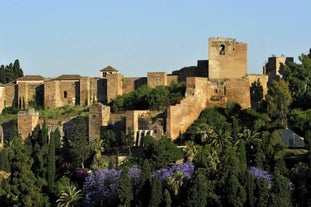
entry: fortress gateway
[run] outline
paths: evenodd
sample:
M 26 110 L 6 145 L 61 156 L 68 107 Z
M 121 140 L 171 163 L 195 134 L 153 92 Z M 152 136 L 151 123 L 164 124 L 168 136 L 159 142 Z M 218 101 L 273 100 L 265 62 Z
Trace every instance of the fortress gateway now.
M 269 59 L 268 66 L 263 75 L 253 75 L 247 74 L 247 44 L 238 42 L 232 38 L 217 38 L 209 38 L 208 47 L 208 60 L 198 60 L 197 66 L 184 68 L 169 74 L 165 72 L 148 72 L 146 77 L 125 77 L 114 68 L 110 66 L 100 70 L 100 77 L 95 78 L 67 74 L 54 78 L 47 78 L 37 75 L 27 75 L 18 79 L 15 83 L 0 85 L 0 112 L 5 107 L 15 106 L 21 109 L 28 109 L 30 100 L 42 104 L 46 108 L 51 108 L 72 105 L 92 106 L 89 112 L 89 139 L 100 137 L 101 128 L 107 125 L 109 121 L 113 123 L 124 120 L 124 130 L 129 127 L 134 130 L 138 144 L 140 136 L 148 133 L 157 136 L 167 135 L 170 139 L 175 139 L 186 130 L 206 107 L 225 106 L 228 101 L 239 103 L 243 108 L 256 107 L 254 100 L 262 99 L 267 91 L 267 85 L 269 77 L 277 78 L 279 65 L 273 63 L 285 64 L 286 58 L 281 59 L 275 58 Z M 128 111 L 123 114 L 112 114 L 106 104 L 116 97 L 130 92 L 147 83 L 151 88 L 161 85 L 168 85 L 173 81 L 177 82 L 186 81 L 186 94 L 179 104 L 171 106 L 167 109 L 165 117 L 161 120 L 143 126 L 139 120 L 144 117 L 147 111 Z M 17 127 L 25 138 L 36 123 L 26 123 L 22 120 L 29 116 L 38 116 L 36 112 L 23 112 L 18 117 L 18 122 L 24 122 Z M 253 94 L 252 88 L 257 82 L 262 88 L 264 94 Z M 32 121 L 38 122 L 38 118 L 26 119 Z

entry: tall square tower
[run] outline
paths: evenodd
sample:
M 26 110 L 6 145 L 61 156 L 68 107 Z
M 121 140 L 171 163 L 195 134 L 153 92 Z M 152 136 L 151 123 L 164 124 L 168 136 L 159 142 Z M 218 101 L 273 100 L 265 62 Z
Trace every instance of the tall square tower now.
M 233 38 L 226 38 L 215 37 L 209 38 L 208 49 L 208 55 L 209 63 L 208 78 L 213 79 L 232 79 L 241 78 L 247 74 L 247 44 L 238 42 Z

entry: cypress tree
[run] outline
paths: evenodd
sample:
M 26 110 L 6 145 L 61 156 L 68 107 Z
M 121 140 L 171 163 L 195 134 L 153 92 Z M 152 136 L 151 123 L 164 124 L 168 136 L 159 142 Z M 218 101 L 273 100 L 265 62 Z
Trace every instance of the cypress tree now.
M 119 184 L 117 189 L 118 193 L 118 206 L 121 207 L 130 207 L 133 200 L 133 191 L 131 182 L 130 178 L 128 174 L 128 170 L 123 170 L 121 173 L 121 178 L 120 176 Z
M 194 173 L 193 179 L 192 177 L 191 182 L 191 184 L 188 193 L 186 204 L 186 206 L 199 207 L 205 207 L 207 204 L 207 197 L 206 193 L 208 189 L 207 186 L 207 182 L 206 177 L 203 172 L 204 171 L 198 170 Z
M 18 199 L 10 201 L 12 206 L 16 205 L 19 206 L 45 206 L 48 200 L 42 193 L 41 195 L 42 185 L 36 180 L 34 173 L 30 170 L 34 160 L 30 157 L 30 152 L 23 143 L 21 137 L 17 136 L 12 139 L 12 144 L 9 151 L 9 157 L 11 168 L 11 175 L 9 181 L 9 189 L 7 189 L 8 196 L 12 196 Z
M 138 195 L 140 195 L 138 199 L 138 206 L 148 206 L 150 201 L 150 197 L 151 179 L 151 170 L 150 165 L 148 159 L 145 159 L 143 163 L 139 185 Z
M 7 147 L 4 147 L 4 148 L 0 150 L 0 170 L 8 172 L 10 172 L 10 166 L 8 154 L 8 150 Z
M 152 179 L 152 184 L 151 195 L 150 200 L 149 207 L 158 207 L 160 205 L 162 196 L 162 184 L 160 180 L 159 180 L 157 176 L 153 176 Z
M 55 173 L 56 169 L 55 162 L 55 136 L 57 136 L 57 132 L 55 131 L 51 133 L 50 138 L 49 148 L 48 155 L 48 180 L 47 178 L 48 184 L 48 188 L 50 193 L 54 193 L 55 181 Z
M 163 194 L 163 198 L 162 205 L 160 206 L 167 207 L 171 207 L 172 205 L 172 201 L 170 193 L 168 190 L 169 189 L 165 189 Z

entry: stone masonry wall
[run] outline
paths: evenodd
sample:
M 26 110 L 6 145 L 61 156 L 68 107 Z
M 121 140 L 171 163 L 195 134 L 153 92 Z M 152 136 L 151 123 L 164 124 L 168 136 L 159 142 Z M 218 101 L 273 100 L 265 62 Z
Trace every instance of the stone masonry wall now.
M 166 132 L 167 136 L 174 140 L 178 137 L 180 133 L 184 133 L 187 129 L 193 122 L 195 120 L 199 117 L 201 111 L 207 107 L 208 82 L 208 78 L 202 78 L 193 77 L 187 78 L 186 87 L 186 96 L 179 104 L 169 107 L 167 111 L 166 128 Z
M 96 105 L 98 106 L 90 107 L 89 110 L 89 122 L 88 120 L 89 128 L 89 140 L 93 140 L 101 137 L 101 130 L 102 126 L 107 126 L 110 119 L 110 108 L 109 106 L 105 106 L 101 104 Z
M 18 131 L 21 135 L 22 139 L 26 139 L 29 135 L 31 135 L 33 130 L 36 126 L 38 124 L 39 118 L 39 113 L 33 109 L 29 109 L 28 111 L 20 111 L 19 110 L 17 119 Z
M 107 81 L 107 92 L 106 90 L 107 96 L 107 101 L 108 103 L 112 100 L 116 98 L 117 96 L 122 95 L 122 82 L 123 76 L 124 75 L 116 73 L 118 74 L 108 74 L 106 75 Z
M 236 40 L 232 38 L 210 38 L 209 41 L 208 56 L 209 62 L 208 73 L 209 71 L 208 77 L 211 79 L 224 79 L 241 78 L 247 74 L 247 43 L 242 43 L 236 42 Z
M 37 88 L 41 86 L 43 83 L 43 81 L 30 81 L 26 82 L 19 82 L 18 85 L 18 107 L 24 109 L 28 108 L 29 102 L 29 101 L 33 101 L 37 94 Z
M 5 87 L 1 86 L 0 87 L 0 113 L 1 115 L 3 108 L 4 110 L 5 102 Z
M 79 83 L 77 80 L 51 80 L 46 82 L 45 81 L 44 94 L 44 104 L 46 108 L 51 108 L 64 106 L 69 105 L 74 105 L 79 104 L 80 93 L 79 96 L 77 96 L 80 90 L 78 89 Z
M 16 100 L 17 92 L 17 85 L 12 83 L 9 83 L 4 85 L 5 89 L 5 101 L 4 106 L 7 107 L 17 106 L 17 98 Z
M 58 107 L 60 106 L 59 95 L 60 97 L 59 86 L 59 82 L 57 81 L 49 80 L 51 81 L 46 81 L 44 85 L 44 107 L 47 108 L 53 108 Z
M 147 79 L 147 83 L 149 87 L 153 88 L 160 85 L 165 85 L 166 87 L 167 83 L 167 73 L 163 72 L 148 72 L 147 75 L 148 76 Z
M 178 76 L 176 75 L 167 75 L 167 85 L 169 85 L 173 82 L 178 83 Z
M 241 79 L 233 79 L 226 81 L 226 96 L 227 102 L 236 102 L 240 104 L 242 108 L 247 108 L 251 107 L 250 98 L 250 91 L 249 80 L 248 78 L 245 78 Z
M 133 91 L 139 87 L 145 84 L 147 84 L 147 78 L 145 77 L 127 77 L 123 78 L 122 94 L 127 94 Z

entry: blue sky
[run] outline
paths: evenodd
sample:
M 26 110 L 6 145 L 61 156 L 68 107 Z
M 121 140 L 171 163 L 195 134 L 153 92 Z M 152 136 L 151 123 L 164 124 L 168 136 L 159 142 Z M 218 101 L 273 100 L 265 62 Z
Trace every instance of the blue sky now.
M 99 76 L 99 70 L 109 65 L 113 66 L 126 76 L 133 77 L 146 76 L 147 72 L 160 71 L 169 73 L 182 67 L 196 65 L 197 60 L 207 59 L 208 53 L 208 37 L 231 37 L 248 44 L 248 73 L 262 73 L 262 66 L 272 54 L 277 56 L 284 55 L 294 57 L 296 62 L 300 53 L 307 53 L 311 47 L 311 31 L 310 22 L 311 0 L 292 1 L 288 0 L 263 0 L 259 1 L 233 0 L 116 0 L 111 1 L 101 0 L 55 0 L 51 1 L 37 0 L 0 0 L 1 15 L 0 22 L 0 64 L 6 65 L 18 58 L 25 74 L 33 75 L 37 74 L 47 77 L 54 77 L 64 74 L 79 74 L 87 76 Z

